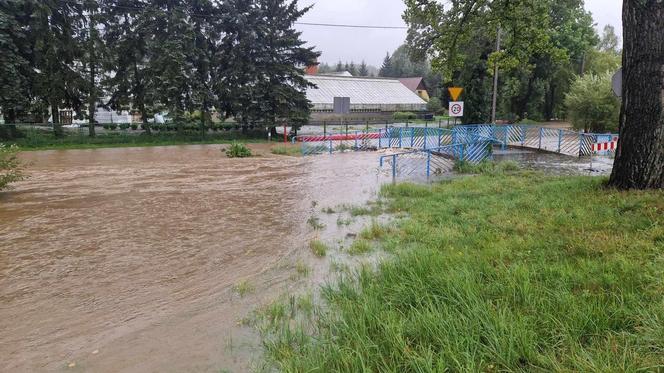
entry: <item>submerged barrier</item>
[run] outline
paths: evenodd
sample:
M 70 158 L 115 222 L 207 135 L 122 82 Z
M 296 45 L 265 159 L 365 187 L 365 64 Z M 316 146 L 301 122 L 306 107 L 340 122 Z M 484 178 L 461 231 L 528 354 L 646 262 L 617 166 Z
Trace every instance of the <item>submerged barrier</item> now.
M 301 143 L 302 155 L 330 153 L 337 151 L 357 151 L 387 149 L 402 149 L 403 151 L 381 156 L 379 160 L 380 168 L 389 165 L 393 177 L 418 173 L 429 176 L 451 170 L 456 161 L 475 163 L 491 158 L 494 146 L 527 148 L 573 156 L 591 155 L 597 148 L 597 142 L 617 141 L 617 135 L 588 134 L 567 130 L 525 125 L 511 125 L 499 126 L 487 124 L 457 126 L 451 129 L 418 127 L 396 127 L 341 133 L 319 136 L 296 136 L 292 141 Z

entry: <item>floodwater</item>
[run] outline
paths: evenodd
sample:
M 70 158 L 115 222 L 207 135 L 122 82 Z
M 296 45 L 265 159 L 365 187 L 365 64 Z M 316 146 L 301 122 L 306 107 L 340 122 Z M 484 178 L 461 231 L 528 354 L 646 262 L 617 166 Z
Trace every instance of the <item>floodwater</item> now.
M 252 309 L 302 285 L 293 280 L 295 262 L 303 260 L 319 273 L 323 265 L 308 253 L 307 244 L 314 236 L 343 246 L 343 238 L 353 237 L 365 222 L 360 219 L 338 225 L 338 214 L 324 214 L 321 209 L 346 204 L 359 205 L 376 198 L 380 185 L 390 181 L 389 171 L 378 172 L 378 152 L 364 152 L 314 156 L 304 158 L 269 155 L 269 144 L 251 146 L 259 156 L 246 159 L 227 159 L 216 145 L 27 152 L 21 156 L 29 163 L 30 179 L 15 185 L 15 189 L 0 196 L 0 371 L 126 372 L 247 371 L 260 357 L 261 347 L 254 329 L 237 325 Z M 504 156 L 534 168 L 560 168 L 563 163 L 583 174 L 582 160 L 571 161 L 569 157 L 513 152 Z M 251 283 L 252 295 L 242 297 L 232 288 L 241 283 Z M 327 227 L 317 232 L 306 222 L 314 215 Z
M 0 371 L 75 371 L 116 372 L 245 371 L 261 352 L 251 329 L 238 327 L 238 322 L 260 302 L 268 301 L 292 286 L 292 261 L 301 256 L 312 233 L 306 220 L 322 207 L 346 203 L 362 204 L 375 197 L 380 184 L 390 180 L 378 172 L 376 153 L 352 153 L 302 158 L 269 155 L 268 145 L 252 146 L 261 156 L 247 159 L 227 159 L 217 145 L 29 152 L 22 155 L 30 164 L 31 178 L 0 197 Z M 256 289 L 252 297 L 240 297 L 232 287 L 246 280 Z

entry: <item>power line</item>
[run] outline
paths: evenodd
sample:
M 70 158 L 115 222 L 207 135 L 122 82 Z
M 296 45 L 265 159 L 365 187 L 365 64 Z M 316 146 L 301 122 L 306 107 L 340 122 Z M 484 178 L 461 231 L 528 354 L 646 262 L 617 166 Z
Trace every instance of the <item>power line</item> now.
M 368 29 L 383 29 L 404 30 L 409 28 L 403 26 L 393 26 L 371 25 L 362 25 L 340 24 L 326 23 L 304 22 L 295 22 L 293 24 L 305 26 L 328 27 L 345 28 Z M 149 9 L 146 7 L 137 6 L 117 5 L 107 5 L 106 6 L 117 9 L 121 9 L 139 11 Z M 80 0 L 57 0 L 61 3 L 83 6 L 85 5 Z M 188 13 L 189 17 L 200 18 L 204 18 L 206 19 L 210 17 L 209 15 L 193 13 Z M 101 5 L 98 2 L 97 5 Z
M 374 29 L 409 29 L 404 26 L 388 26 L 366 25 L 360 25 L 338 24 L 322 23 L 300 22 L 295 22 L 296 25 L 315 26 L 329 27 L 350 28 Z

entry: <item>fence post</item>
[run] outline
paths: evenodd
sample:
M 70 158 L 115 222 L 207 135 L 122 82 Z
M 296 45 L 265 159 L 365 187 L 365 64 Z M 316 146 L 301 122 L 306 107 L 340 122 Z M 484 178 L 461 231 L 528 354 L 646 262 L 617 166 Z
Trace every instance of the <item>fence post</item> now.
M 526 135 L 526 131 L 523 125 L 522 125 L 518 128 L 520 128 L 521 136 L 521 146 L 523 147 L 525 144 Z
M 509 134 L 509 130 L 510 126 L 504 126 L 504 132 L 505 132 L 504 136 L 504 140 L 502 146 L 502 150 L 505 150 L 507 145 Z
M 540 127 L 539 132 L 539 142 L 538 149 L 540 149 L 541 151 L 542 145 L 542 139 L 543 133 L 543 129 L 544 128 Z
M 439 128 L 437 132 L 438 134 L 438 147 L 441 147 L 442 137 L 442 130 Z
M 431 177 L 430 176 L 430 168 L 431 156 L 431 152 L 427 152 L 427 161 L 426 170 L 427 178 Z
M 397 147 L 402 148 L 402 139 L 403 133 L 402 128 L 399 128 L 399 146 Z
M 333 152 L 332 140 L 329 140 L 329 154 L 332 154 Z
M 583 147 L 583 134 L 579 132 L 579 154 L 580 156 L 583 155 L 583 151 L 582 153 Z M 592 156 L 592 153 L 591 154 Z
M 424 130 L 424 150 L 428 149 L 427 148 L 427 134 L 428 130 L 426 127 Z
M 392 173 L 393 179 L 396 178 L 396 166 L 397 156 L 396 154 L 392 156 Z
M 415 132 L 415 128 L 410 128 L 411 142 L 411 148 L 414 147 L 414 140 Z
M 326 126 L 327 128 L 326 123 L 326 121 L 323 121 L 324 131 L 324 137 L 326 137 L 327 133 Z
M 379 133 L 378 131 L 379 136 L 378 147 L 379 149 L 382 148 L 382 129 L 379 128 Z M 381 160 L 381 167 L 382 165 L 382 158 Z
M 561 148 L 563 133 L 562 129 L 559 129 L 559 133 L 558 146 L 558 153 L 562 152 L 561 151 Z
M 355 148 L 357 151 L 358 147 L 358 131 L 355 131 Z

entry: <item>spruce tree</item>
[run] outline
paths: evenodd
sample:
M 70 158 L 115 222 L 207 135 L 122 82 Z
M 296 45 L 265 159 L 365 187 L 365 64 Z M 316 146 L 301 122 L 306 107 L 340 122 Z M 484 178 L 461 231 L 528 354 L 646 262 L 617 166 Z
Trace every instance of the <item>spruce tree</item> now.
M 0 6 L 0 50 L 4 51 L 0 55 L 0 111 L 3 115 L 6 123 L 15 123 L 19 117 L 25 115 L 30 108 L 32 91 L 30 89 L 33 74 L 29 62 L 31 52 L 28 43 L 29 30 L 28 28 L 31 11 L 30 7 L 21 5 L 17 2 L 11 2 L 1 1 Z
M 384 77 L 391 77 L 393 73 L 392 63 L 391 58 L 389 52 L 388 52 L 379 71 L 379 76 Z
M 365 77 L 369 75 L 369 73 L 367 65 L 365 61 L 363 60 L 358 71 L 359 75 Z

